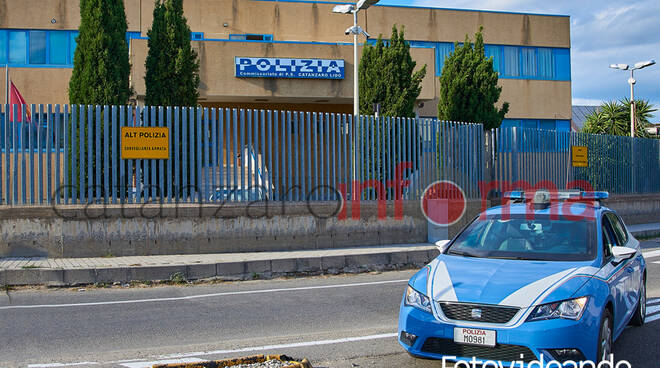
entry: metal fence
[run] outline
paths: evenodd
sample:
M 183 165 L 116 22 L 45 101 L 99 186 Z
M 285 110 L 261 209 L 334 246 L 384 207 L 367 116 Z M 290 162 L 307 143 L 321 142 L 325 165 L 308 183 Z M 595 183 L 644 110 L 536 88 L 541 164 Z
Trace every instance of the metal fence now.
M 513 128 L 499 129 L 484 133 L 482 125 L 439 121 L 434 119 L 397 118 L 285 111 L 171 107 L 45 105 L 0 105 L 0 204 L 17 205 L 36 204 L 142 203 L 289 201 L 327 201 L 332 200 L 419 199 L 428 185 L 438 180 L 449 180 L 461 187 L 467 198 L 479 198 L 484 188 L 500 194 L 518 181 L 534 186 L 546 181 L 561 189 L 577 180 L 588 182 L 594 189 L 608 190 L 613 193 L 643 193 L 660 192 L 660 141 Z M 169 127 L 169 160 L 134 160 L 121 158 L 121 127 Z M 579 168 L 571 166 L 571 148 L 575 145 L 588 146 L 589 167 Z M 5 119 L 11 107 L 14 119 Z
M 417 200 L 430 182 L 443 178 L 455 181 L 465 188 L 466 194 L 477 197 L 479 181 L 483 180 L 483 126 L 404 118 L 393 118 L 322 113 L 259 110 L 171 107 L 44 105 L 4 105 L 2 109 L 0 170 L 2 177 L 0 188 L 1 204 L 45 204 L 214 202 L 274 200 L 279 201 L 327 201 L 342 198 L 367 200 L 404 198 Z M 121 127 L 168 127 L 170 132 L 169 160 L 130 160 L 121 158 Z M 12 122 L 4 119 L 9 107 L 14 110 Z
M 660 140 L 566 132 L 546 131 L 533 129 L 501 128 L 488 133 L 486 146 L 491 147 L 492 166 L 491 173 L 499 192 L 513 189 L 538 188 L 551 189 L 580 188 L 586 190 L 604 190 L 614 194 L 639 194 L 660 192 Z M 586 167 L 574 166 L 572 160 L 572 149 L 576 146 L 586 147 L 588 163 Z

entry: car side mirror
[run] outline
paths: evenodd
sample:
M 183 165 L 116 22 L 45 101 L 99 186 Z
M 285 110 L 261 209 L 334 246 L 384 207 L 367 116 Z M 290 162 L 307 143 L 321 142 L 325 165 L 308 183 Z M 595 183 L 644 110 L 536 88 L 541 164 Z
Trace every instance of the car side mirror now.
M 615 262 L 620 262 L 628 259 L 633 257 L 637 252 L 637 250 L 633 248 L 621 246 L 615 246 L 611 248 L 611 251 Z
M 436 241 L 436 243 L 435 244 L 440 253 L 440 254 L 444 254 L 450 242 L 450 240 L 446 239 L 448 240 L 442 240 Z

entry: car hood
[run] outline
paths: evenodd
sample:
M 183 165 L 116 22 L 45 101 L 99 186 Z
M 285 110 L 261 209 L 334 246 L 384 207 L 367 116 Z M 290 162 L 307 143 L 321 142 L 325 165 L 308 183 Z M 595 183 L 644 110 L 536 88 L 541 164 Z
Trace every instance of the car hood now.
M 436 301 L 493 304 L 523 308 L 530 306 L 569 298 L 586 282 L 588 278 L 598 272 L 598 268 L 592 266 L 590 262 L 562 262 L 507 260 L 440 255 L 431 263 L 427 281 L 427 292 Z

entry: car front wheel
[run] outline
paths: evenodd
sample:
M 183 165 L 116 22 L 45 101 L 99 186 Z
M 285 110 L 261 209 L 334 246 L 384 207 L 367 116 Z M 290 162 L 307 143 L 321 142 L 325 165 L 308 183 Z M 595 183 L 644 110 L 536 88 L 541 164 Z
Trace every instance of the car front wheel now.
M 598 362 L 605 361 L 612 352 L 612 317 L 611 313 L 609 309 L 605 309 L 601 320 L 599 337 L 598 342 L 598 354 L 597 356 Z
M 644 278 L 640 287 L 640 294 L 638 302 L 636 309 L 630 321 L 630 324 L 636 326 L 641 326 L 644 324 L 644 320 L 646 315 L 646 279 Z

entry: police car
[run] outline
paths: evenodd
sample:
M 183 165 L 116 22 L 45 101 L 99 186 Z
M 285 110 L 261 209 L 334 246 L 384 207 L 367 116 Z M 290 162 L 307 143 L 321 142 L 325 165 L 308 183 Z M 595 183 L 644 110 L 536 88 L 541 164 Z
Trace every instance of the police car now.
M 507 192 L 508 204 L 487 210 L 469 224 L 453 240 L 438 242 L 441 254 L 411 278 L 401 303 L 398 330 L 398 342 L 414 357 L 462 361 L 493 362 L 507 366 L 523 367 L 541 361 L 565 364 L 583 361 L 599 362 L 611 358 L 612 344 L 628 324 L 640 326 L 644 323 L 646 300 L 646 265 L 638 243 L 616 213 L 600 204 L 609 195 L 605 192 L 536 192 L 531 199 L 522 192 Z

